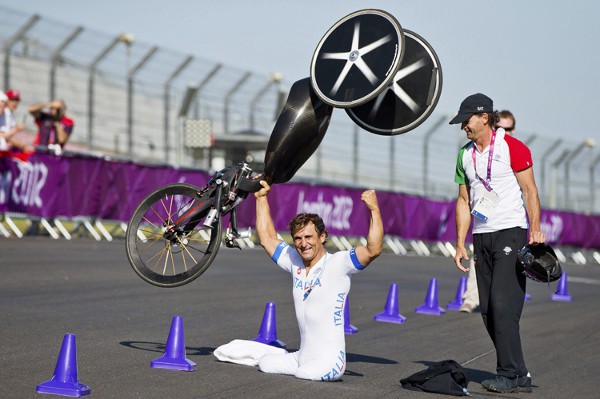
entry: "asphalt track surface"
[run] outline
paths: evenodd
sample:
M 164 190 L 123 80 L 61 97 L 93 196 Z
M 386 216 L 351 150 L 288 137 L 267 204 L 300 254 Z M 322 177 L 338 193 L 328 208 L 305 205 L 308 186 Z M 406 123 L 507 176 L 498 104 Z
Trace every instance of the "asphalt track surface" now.
M 466 367 L 470 378 L 469 391 L 474 398 L 589 399 L 600 398 L 597 379 L 600 360 L 600 265 L 563 264 L 569 278 L 568 290 L 573 302 L 557 302 L 549 299 L 555 287 L 528 281 L 528 292 L 533 298 L 525 304 L 521 327 L 526 362 L 533 377 L 534 393 L 497 394 L 486 392 L 479 383 L 495 374 L 495 355 L 479 314 L 467 314 L 449 311 L 443 316 L 418 315 L 413 310 L 424 302 L 430 280 L 437 277 L 439 305 L 444 306 L 454 299 L 460 275 L 449 258 L 383 255 L 363 272 L 353 277 L 350 304 L 350 322 L 359 328 L 358 334 L 347 337 L 347 370 L 341 382 L 328 383 L 299 380 L 289 376 L 265 374 L 253 367 L 218 362 L 212 353 L 215 348 L 236 338 L 251 339 L 258 334 L 266 302 L 276 302 L 278 337 L 291 349 L 298 349 L 299 337 L 291 296 L 290 276 L 278 269 L 261 249 L 238 250 L 222 248 L 212 266 L 197 280 L 181 288 L 163 289 L 148 285 L 133 273 L 126 259 L 123 240 L 98 242 L 86 238 L 70 241 L 33 237 L 21 239 L 0 239 L 0 398 L 37 398 L 58 396 L 37 394 L 35 386 L 52 378 L 64 335 L 71 332 L 77 337 L 78 381 L 92 388 L 92 397 L 109 398 L 445 398 L 450 396 L 404 390 L 398 380 L 426 368 L 430 362 L 453 359 Z M 187 358 L 197 363 L 196 372 L 182 372 L 150 368 L 150 362 L 163 354 L 172 319 L 176 314 L 183 317 Z M 383 310 L 391 283 L 397 283 L 399 288 L 399 311 L 408 319 L 404 325 L 374 322 L 372 317 Z

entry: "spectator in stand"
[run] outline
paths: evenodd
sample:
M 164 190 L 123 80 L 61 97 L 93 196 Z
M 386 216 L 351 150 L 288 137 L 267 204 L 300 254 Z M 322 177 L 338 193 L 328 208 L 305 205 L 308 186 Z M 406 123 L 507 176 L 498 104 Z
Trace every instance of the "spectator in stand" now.
M 40 146 L 46 146 L 54 149 L 59 153 L 67 142 L 72 132 L 74 125 L 74 121 L 65 115 L 66 106 L 63 100 L 55 99 L 50 102 L 37 103 L 29 107 L 29 113 L 33 116 L 38 127 L 38 135 L 35 140 L 34 144 Z
M 17 139 L 16 134 L 22 131 L 24 131 L 25 127 L 24 123 L 17 123 L 17 116 L 16 112 L 18 107 L 20 103 L 20 92 L 12 89 L 5 92 L 8 99 L 7 104 L 7 111 L 12 122 L 14 126 L 12 130 L 11 138 L 7 141 L 10 147 L 19 147 L 19 142 Z
M 6 111 L 9 115 L 10 120 L 12 121 L 13 127 L 7 141 L 10 153 L 8 153 L 11 157 L 20 159 L 24 161 L 27 161 L 29 157 L 34 150 L 34 147 L 19 140 L 17 133 L 24 131 L 25 127 L 23 123 L 16 123 L 16 112 L 21 100 L 19 91 L 11 89 L 11 90 L 6 91 L 7 101 L 7 107 Z
M 15 121 L 15 126 L 18 132 L 19 131 L 24 129 L 24 123 L 16 123 L 16 111 L 20 103 L 20 92 L 12 89 L 5 92 L 8 99 L 7 105 Z
M 9 155 L 10 146 L 8 145 L 10 139 L 15 132 L 15 126 L 14 119 L 8 107 L 8 98 L 5 93 L 0 91 L 0 156 L 4 156 Z

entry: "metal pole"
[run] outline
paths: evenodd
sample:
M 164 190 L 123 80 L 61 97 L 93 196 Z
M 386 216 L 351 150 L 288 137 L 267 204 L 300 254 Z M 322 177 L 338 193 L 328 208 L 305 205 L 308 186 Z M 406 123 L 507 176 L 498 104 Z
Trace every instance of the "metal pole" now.
M 188 114 L 194 98 L 195 98 L 198 90 L 198 86 L 188 86 L 186 90 L 179 109 L 178 116 L 178 121 L 177 126 L 180 128 L 177 134 L 178 164 L 180 165 L 185 162 L 184 158 L 185 152 L 185 141 L 183 136 L 185 135 L 185 128 L 184 124 Z
M 127 93 L 127 106 L 128 104 L 127 113 L 127 146 L 129 159 L 133 159 L 133 114 L 134 112 L 133 107 L 134 79 L 135 75 L 150 59 L 158 50 L 158 47 L 154 46 L 149 50 L 135 66 L 128 71 L 127 84 L 128 88 Z
M 285 106 L 287 93 L 286 91 L 279 88 L 277 93 L 276 104 L 274 112 L 272 121 L 276 121 Z
M 189 112 L 189 109 L 193 101 L 194 97 L 196 97 L 197 91 L 199 90 L 198 86 L 188 86 L 182 100 L 178 113 L 178 117 L 182 118 L 186 118 Z
M 575 157 L 586 147 L 593 147 L 594 143 L 592 139 L 586 139 L 575 148 L 569 155 L 565 161 L 565 193 L 564 191 L 565 199 L 565 207 L 569 206 L 570 202 L 570 184 L 571 186 L 569 168 L 570 164 Z
M 390 136 L 390 144 L 389 161 L 390 167 L 389 180 L 390 178 L 389 185 L 389 189 L 393 191 L 394 190 L 395 180 L 395 153 L 394 136 Z
M 319 146 L 317 149 L 316 156 L 316 176 L 318 179 L 322 179 L 322 151 L 323 146 Z
M 224 121 L 224 133 L 229 135 L 229 103 L 230 99 L 235 93 L 247 80 L 251 76 L 251 72 L 246 72 L 235 84 L 226 94 L 224 101 L 224 109 L 223 113 Z
M 591 213 L 595 213 L 595 194 L 596 190 L 595 181 L 595 171 L 596 165 L 600 163 L 600 155 L 599 155 L 591 162 L 590 167 L 590 176 L 589 180 L 590 198 L 590 211 Z
M 63 41 L 51 55 L 50 80 L 50 99 L 56 98 L 56 69 L 57 65 L 61 59 L 61 53 L 71 42 L 75 40 L 78 35 L 83 31 L 83 27 L 79 26 Z
M 428 183 L 428 172 L 429 150 L 429 142 L 433 134 L 444 121 L 447 120 L 447 116 L 443 114 L 438 120 L 425 134 L 424 138 L 423 151 L 423 194 L 427 195 L 429 190 Z
M 557 182 L 556 169 L 561 163 L 565 161 L 569 154 L 571 150 L 565 149 L 555 161 L 551 164 L 552 170 L 552 175 L 550 199 L 550 208 L 554 210 L 557 206 Z
M 281 74 L 275 73 L 270 75 L 269 80 L 259 91 L 250 102 L 249 113 L 250 119 L 250 130 L 254 132 L 255 124 L 255 113 L 256 105 L 261 97 L 264 95 L 271 86 L 276 85 L 280 82 L 282 78 Z
M 10 53 L 14 45 L 18 42 L 23 39 L 26 33 L 40 18 L 39 14 L 34 14 L 15 34 L 5 42 L 3 49 L 5 55 L 4 62 L 4 87 L 7 91 L 10 87 Z
M 88 120 L 87 143 L 88 150 L 93 152 L 93 130 L 94 108 L 94 85 L 95 81 L 94 79 L 97 66 L 112 50 L 120 41 L 120 36 L 113 39 L 92 61 L 88 68 L 89 69 L 88 86 Z
M 358 185 L 359 155 L 358 149 L 359 143 L 359 128 L 357 124 L 354 124 L 353 145 L 353 182 Z
M 209 82 L 219 71 L 222 67 L 223 65 L 219 63 L 214 66 L 203 79 L 198 85 L 198 89 L 196 93 L 196 97 L 195 101 L 196 107 L 198 110 L 196 117 L 199 117 L 200 113 L 200 93 L 203 89 Z
M 178 152 L 178 163 L 182 165 L 185 153 L 184 150 L 184 140 L 180 137 L 182 132 L 181 119 L 187 117 L 188 112 L 192 100 L 195 99 L 195 109 L 199 109 L 200 105 L 200 93 L 203 89 L 218 72 L 222 68 L 222 64 L 216 64 L 197 86 L 189 86 L 179 111 L 179 120 L 177 124 L 179 130 L 177 134 Z M 209 151 L 208 158 L 209 158 L 207 168 L 209 168 L 211 163 L 210 159 L 212 158 L 212 151 Z M 189 103 L 187 100 L 187 96 L 190 92 L 190 88 L 193 88 L 193 97 L 189 98 Z M 196 112 L 196 117 L 199 117 L 199 112 Z
M 169 138 L 169 132 L 170 120 L 169 116 L 170 110 L 170 87 L 172 82 L 193 60 L 193 56 L 189 55 L 172 73 L 166 81 L 164 85 L 164 137 L 165 159 L 165 163 L 169 162 L 170 143 Z
M 553 143 L 551 145 L 547 151 L 543 155 L 542 153 L 541 181 L 542 193 L 542 197 L 546 200 L 548 196 L 548 188 L 546 184 L 545 171 L 546 170 L 545 166 L 547 157 L 555 150 L 557 149 L 562 142 L 562 139 L 558 139 Z

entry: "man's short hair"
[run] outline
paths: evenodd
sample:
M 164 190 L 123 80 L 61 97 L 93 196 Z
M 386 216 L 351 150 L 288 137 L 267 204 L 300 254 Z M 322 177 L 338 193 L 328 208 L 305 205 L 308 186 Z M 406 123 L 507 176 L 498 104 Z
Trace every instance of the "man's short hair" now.
M 288 227 L 292 236 L 297 232 L 305 227 L 312 222 L 315 227 L 315 229 L 319 236 L 324 233 L 327 240 L 328 234 L 325 225 L 322 219 L 319 215 L 315 214 L 307 213 L 300 213 L 293 218 L 290 222 Z
M 513 114 L 508 110 L 503 110 L 499 112 L 498 113 L 498 119 L 502 118 L 506 118 L 512 120 L 513 124 L 512 129 L 513 127 L 513 131 L 516 127 L 516 120 Z
M 479 115 L 483 115 L 486 114 L 488 118 L 486 125 L 493 129 L 494 129 L 498 121 L 498 113 L 495 111 L 491 111 L 493 112 L 487 112 L 479 114 Z

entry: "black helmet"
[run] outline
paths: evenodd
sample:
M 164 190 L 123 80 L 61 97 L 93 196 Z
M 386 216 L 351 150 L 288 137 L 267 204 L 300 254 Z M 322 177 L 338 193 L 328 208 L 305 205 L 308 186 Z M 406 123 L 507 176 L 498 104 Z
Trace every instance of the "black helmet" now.
M 554 250 L 548 245 L 544 243 L 539 244 L 533 244 L 527 245 L 520 250 L 518 254 L 518 259 L 522 264 L 524 269 L 523 272 L 527 277 L 535 281 L 548 283 L 560 279 L 562 274 L 562 270 Z

